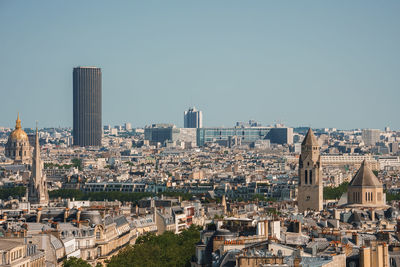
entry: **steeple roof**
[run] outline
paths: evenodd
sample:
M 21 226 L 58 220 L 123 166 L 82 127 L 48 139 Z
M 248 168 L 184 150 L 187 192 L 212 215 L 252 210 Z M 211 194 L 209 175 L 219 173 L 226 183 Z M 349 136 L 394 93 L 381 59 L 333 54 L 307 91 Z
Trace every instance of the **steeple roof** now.
M 21 129 L 22 128 L 21 125 L 21 121 L 19 117 L 19 111 L 18 113 L 16 123 L 15 129 Z
M 310 127 L 302 143 L 302 145 L 317 146 L 318 146 L 318 142 L 311 128 Z
M 359 169 L 353 178 L 350 182 L 349 186 L 368 186 L 381 187 L 382 185 L 378 179 L 372 171 L 368 166 L 366 160 L 364 160 L 361 165 Z

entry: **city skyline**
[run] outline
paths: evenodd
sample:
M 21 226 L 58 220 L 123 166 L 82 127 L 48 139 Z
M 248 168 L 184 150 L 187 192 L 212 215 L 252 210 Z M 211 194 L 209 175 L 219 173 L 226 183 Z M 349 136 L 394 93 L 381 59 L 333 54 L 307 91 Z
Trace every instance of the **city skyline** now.
M 1 93 L 5 99 L 0 108 L 0 126 L 13 127 L 16 113 L 20 111 L 25 127 L 33 128 L 37 119 L 42 127 L 72 127 L 72 89 L 71 68 L 80 65 L 95 65 L 103 69 L 103 124 L 117 125 L 129 121 L 135 127 L 164 122 L 170 122 L 182 127 L 182 112 L 190 106 L 195 106 L 204 112 L 204 127 L 231 126 L 237 121 L 257 120 L 264 125 L 279 121 L 289 126 L 334 127 L 339 129 L 400 127 L 397 117 L 396 101 L 400 95 L 397 71 L 400 60 L 396 49 L 400 43 L 398 33 L 400 4 L 390 0 L 383 5 L 370 1 L 357 1 L 350 3 L 318 3 L 312 2 L 288 4 L 256 1 L 249 5 L 237 2 L 221 2 L 212 4 L 174 2 L 170 4 L 127 3 L 120 5 L 98 1 L 94 7 L 90 2 L 82 3 L 80 11 L 75 9 L 73 1 L 61 4 L 50 1 L 39 5 L 28 2 L 1 2 L 0 7 L 0 34 L 4 37 L 3 48 L 0 52 L 0 70 L 3 76 L 0 82 Z

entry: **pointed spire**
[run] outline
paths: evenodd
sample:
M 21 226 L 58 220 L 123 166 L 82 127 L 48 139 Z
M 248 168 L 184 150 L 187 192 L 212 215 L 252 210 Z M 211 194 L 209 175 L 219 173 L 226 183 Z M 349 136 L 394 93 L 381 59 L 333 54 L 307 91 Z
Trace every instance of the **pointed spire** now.
M 32 159 L 32 169 L 30 181 L 29 186 L 29 193 L 30 191 L 29 200 L 30 202 L 43 205 L 48 205 L 48 193 L 46 181 L 46 176 L 42 172 L 43 167 L 40 155 L 39 133 L 37 123 L 36 121 L 36 133 L 35 140 L 34 151 Z
M 311 128 L 310 127 L 302 143 L 302 145 L 305 145 L 318 146 L 318 142 Z
M 36 120 L 36 129 L 35 144 L 35 149 L 38 150 L 39 148 L 39 140 L 38 127 L 38 123 Z
M 21 129 L 21 121 L 19 117 L 19 111 L 18 113 L 16 123 L 15 129 L 16 128 L 17 129 Z

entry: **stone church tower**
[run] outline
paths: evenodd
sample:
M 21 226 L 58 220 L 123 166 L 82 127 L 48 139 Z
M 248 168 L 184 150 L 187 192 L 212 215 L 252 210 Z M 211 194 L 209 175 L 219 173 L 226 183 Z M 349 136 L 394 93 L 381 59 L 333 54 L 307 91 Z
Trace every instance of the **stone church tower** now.
M 308 131 L 306 136 L 301 145 L 301 153 L 299 161 L 299 177 L 298 194 L 297 199 L 299 212 L 303 212 L 307 210 L 320 211 L 323 209 L 323 184 L 321 170 L 320 148 L 317 140 L 311 128 Z
M 36 129 L 35 145 L 32 160 L 32 170 L 30 179 L 29 183 L 28 194 L 28 201 L 32 204 L 37 204 L 41 206 L 47 206 L 49 202 L 49 198 L 47 186 L 46 177 L 42 172 L 43 166 L 40 155 L 40 150 L 38 130 Z

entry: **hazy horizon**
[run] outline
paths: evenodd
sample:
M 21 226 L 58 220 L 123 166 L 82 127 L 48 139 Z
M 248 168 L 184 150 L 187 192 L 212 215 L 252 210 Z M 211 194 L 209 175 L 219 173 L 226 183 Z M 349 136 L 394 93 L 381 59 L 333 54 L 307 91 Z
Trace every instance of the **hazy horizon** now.
M 199 2 L 177 1 L 46 1 L 0 1 L 0 34 L 2 38 L 0 53 L 0 92 L 2 96 L 0 126 L 13 127 L 19 111 L 23 128 L 33 128 L 38 120 L 40 127 L 72 127 L 72 69 L 77 66 L 96 66 L 102 68 L 103 96 L 103 125 L 116 125 L 130 122 L 134 128 L 157 123 L 171 123 L 183 127 L 183 112 L 193 106 L 202 111 L 204 127 L 222 126 L 231 127 L 238 121 L 256 120 L 265 126 L 276 121 L 292 127 L 333 128 L 342 129 L 377 128 L 382 130 L 386 126 L 396 130 L 400 129 L 398 101 L 400 97 L 400 55 L 398 51 L 400 44 L 400 1 L 350 1 L 321 2 L 313 1 L 290 2 L 276 1 L 203 1 Z

